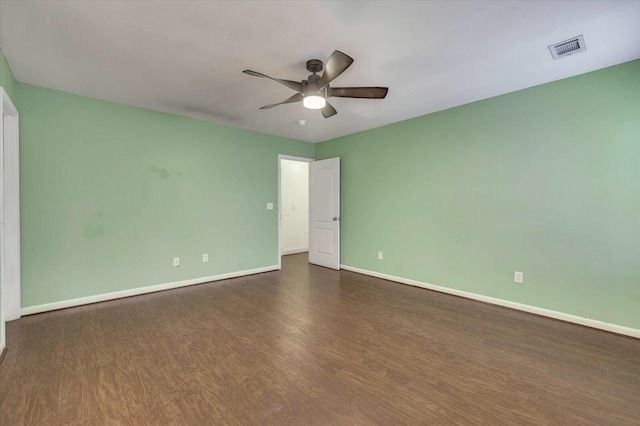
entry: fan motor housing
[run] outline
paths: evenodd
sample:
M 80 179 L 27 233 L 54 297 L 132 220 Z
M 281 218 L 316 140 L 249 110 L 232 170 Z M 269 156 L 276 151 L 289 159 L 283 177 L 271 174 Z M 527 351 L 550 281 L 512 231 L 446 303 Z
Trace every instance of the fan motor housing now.
M 302 80 L 303 88 L 302 94 L 305 96 L 318 94 L 320 91 L 320 83 L 321 77 L 314 74 L 309 76 L 307 80 Z

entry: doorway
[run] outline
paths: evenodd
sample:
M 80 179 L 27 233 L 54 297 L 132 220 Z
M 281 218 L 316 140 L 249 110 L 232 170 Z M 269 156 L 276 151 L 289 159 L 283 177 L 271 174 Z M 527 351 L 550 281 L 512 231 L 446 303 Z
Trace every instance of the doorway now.
M 19 208 L 19 117 L 18 112 L 4 88 L 0 87 L 0 287 L 0 355 L 5 347 L 5 321 L 20 319 L 20 231 Z
M 309 262 L 317 265 L 340 270 L 340 157 L 332 158 L 317 161 L 309 158 L 278 155 L 278 268 L 282 269 L 282 255 L 308 252 Z
M 309 247 L 309 164 L 315 160 L 308 158 L 283 155 L 279 155 L 278 189 L 279 235 L 279 264 L 281 268 L 281 256 L 307 252 Z

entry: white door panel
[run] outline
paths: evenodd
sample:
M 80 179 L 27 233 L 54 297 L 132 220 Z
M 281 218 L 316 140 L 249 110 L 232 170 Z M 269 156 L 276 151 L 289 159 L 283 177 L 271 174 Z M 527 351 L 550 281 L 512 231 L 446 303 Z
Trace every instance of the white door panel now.
M 310 163 L 310 237 L 309 262 L 314 264 L 340 270 L 340 158 L 331 158 Z
M 333 234 L 331 230 L 327 229 L 315 229 L 315 251 L 320 254 L 327 255 L 333 255 Z

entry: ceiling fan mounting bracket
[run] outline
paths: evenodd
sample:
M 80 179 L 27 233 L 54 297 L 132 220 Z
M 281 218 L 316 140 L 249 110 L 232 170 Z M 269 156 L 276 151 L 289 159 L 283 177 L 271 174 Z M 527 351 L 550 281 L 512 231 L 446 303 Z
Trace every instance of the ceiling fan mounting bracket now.
M 313 73 L 317 73 L 323 70 L 323 62 L 320 60 L 316 59 L 312 59 L 307 61 L 306 65 L 306 69 L 311 72 Z

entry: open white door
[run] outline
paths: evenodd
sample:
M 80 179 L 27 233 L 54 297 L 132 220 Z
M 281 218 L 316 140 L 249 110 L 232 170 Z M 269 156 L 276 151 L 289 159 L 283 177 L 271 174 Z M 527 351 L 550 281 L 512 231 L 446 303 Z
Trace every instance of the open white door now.
M 331 158 L 310 163 L 310 222 L 309 245 L 309 262 L 318 265 L 340 270 L 340 158 Z

